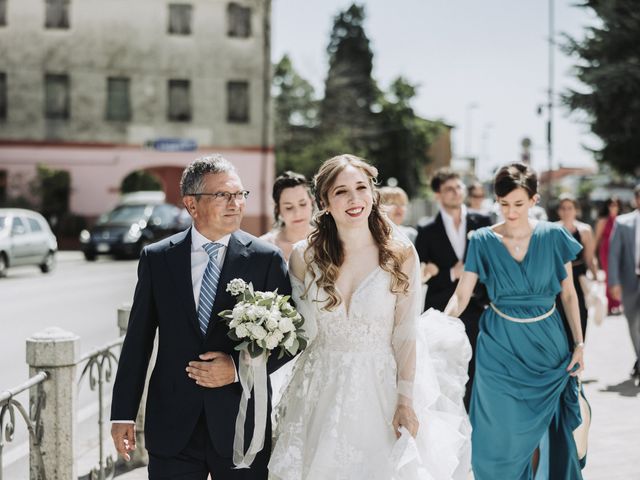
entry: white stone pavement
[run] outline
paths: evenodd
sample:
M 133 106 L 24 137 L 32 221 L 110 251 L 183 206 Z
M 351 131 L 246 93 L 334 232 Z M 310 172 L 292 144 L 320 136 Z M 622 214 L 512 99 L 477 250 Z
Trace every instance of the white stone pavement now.
M 630 341 L 626 320 L 623 316 L 606 317 L 602 325 L 588 325 L 585 359 L 587 367 L 583 376 L 586 394 L 591 404 L 593 413 L 587 466 L 583 472 L 584 480 L 640 480 L 640 388 L 634 387 L 628 375 L 634 361 L 634 356 Z M 118 477 L 119 480 L 141 480 L 147 478 L 146 469 L 141 468 Z

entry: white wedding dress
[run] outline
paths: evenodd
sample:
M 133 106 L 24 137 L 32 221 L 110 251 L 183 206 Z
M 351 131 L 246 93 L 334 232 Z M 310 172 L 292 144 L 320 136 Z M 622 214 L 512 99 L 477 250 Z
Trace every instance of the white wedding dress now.
M 470 426 L 462 401 L 471 351 L 462 322 L 432 310 L 419 317 L 422 298 L 415 251 L 411 246 L 414 257 L 410 262 L 410 295 L 396 295 L 390 292 L 390 274 L 378 266 L 363 280 L 354 292 L 348 306 L 342 303 L 331 312 L 321 309 L 327 293 L 317 287 L 309 271 L 303 282 L 312 287 L 304 296 L 305 285 L 292 276 L 293 296 L 298 309 L 305 319 L 305 328 L 312 339 L 308 347 L 299 357 L 282 391 L 282 396 L 275 410 L 274 448 L 269 466 L 270 479 L 281 480 L 467 480 L 470 476 Z M 414 440 L 405 429 L 398 441 L 391 424 L 398 402 L 411 402 L 420 422 L 419 432 Z M 306 244 L 296 245 L 293 255 L 303 255 Z

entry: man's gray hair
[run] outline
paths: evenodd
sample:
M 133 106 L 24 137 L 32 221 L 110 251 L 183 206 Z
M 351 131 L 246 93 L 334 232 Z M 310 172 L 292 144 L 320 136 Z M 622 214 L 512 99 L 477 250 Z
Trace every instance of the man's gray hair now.
M 233 164 L 219 154 L 212 154 L 197 158 L 186 167 L 181 176 L 180 187 L 181 195 L 184 196 L 189 194 L 200 193 L 204 187 L 204 178 L 206 174 L 231 173 L 238 174 Z

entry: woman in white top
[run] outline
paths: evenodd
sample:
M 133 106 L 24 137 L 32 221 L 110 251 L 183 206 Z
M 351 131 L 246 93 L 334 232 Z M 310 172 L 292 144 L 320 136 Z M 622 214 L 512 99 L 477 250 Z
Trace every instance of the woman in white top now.
M 276 178 L 273 186 L 272 195 L 274 203 L 274 217 L 276 222 L 274 229 L 260 237 L 280 248 L 287 263 L 294 244 L 306 238 L 311 230 L 311 221 L 314 203 L 307 180 L 303 175 L 290 171 L 288 171 Z

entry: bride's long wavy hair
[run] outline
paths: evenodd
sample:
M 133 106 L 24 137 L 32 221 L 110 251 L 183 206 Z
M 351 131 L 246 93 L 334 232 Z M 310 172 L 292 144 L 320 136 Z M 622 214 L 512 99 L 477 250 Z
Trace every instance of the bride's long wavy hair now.
M 406 257 L 405 250 L 400 242 L 395 241 L 392 236 L 392 228 L 389 221 L 384 218 L 380 209 L 380 196 L 375 186 L 378 170 L 361 158 L 348 154 L 343 154 L 325 161 L 313 179 L 313 184 L 316 201 L 319 209 L 314 216 L 314 227 L 308 238 L 308 246 L 304 256 L 307 264 L 307 270 L 315 277 L 318 287 L 323 288 L 329 297 L 323 309 L 332 310 L 340 304 L 342 300 L 335 286 L 339 273 L 339 269 L 344 261 L 344 249 L 333 217 L 325 210 L 328 204 L 328 192 L 334 184 L 337 177 L 347 166 L 353 166 L 361 170 L 367 178 L 373 199 L 371 212 L 368 218 L 368 225 L 379 251 L 379 266 L 391 275 L 391 292 L 396 294 L 401 293 L 406 294 L 409 289 L 409 277 L 400 269 Z M 318 273 L 311 268 L 311 264 L 317 266 Z

